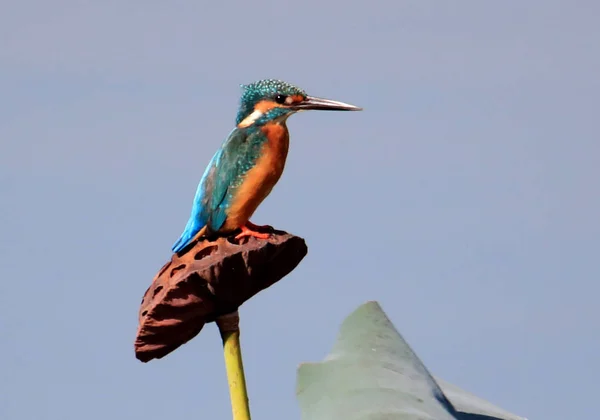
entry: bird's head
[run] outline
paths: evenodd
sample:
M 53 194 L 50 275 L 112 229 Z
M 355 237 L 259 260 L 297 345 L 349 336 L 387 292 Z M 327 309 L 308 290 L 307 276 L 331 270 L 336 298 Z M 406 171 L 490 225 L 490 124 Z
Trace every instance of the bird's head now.
M 269 79 L 260 81 L 247 85 L 242 85 L 243 92 L 239 109 L 236 120 L 237 126 L 241 128 L 253 125 L 259 126 L 270 122 L 284 120 L 292 114 L 299 111 L 312 110 L 358 111 L 363 109 L 352 105 L 332 100 L 308 96 L 302 89 L 282 81 Z

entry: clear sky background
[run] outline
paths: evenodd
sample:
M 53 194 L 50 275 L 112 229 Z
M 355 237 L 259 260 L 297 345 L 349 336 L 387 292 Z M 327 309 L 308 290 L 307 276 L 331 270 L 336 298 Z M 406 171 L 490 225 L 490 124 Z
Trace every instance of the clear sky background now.
M 364 106 L 363 113 L 304 113 L 290 118 L 291 148 L 285 174 L 253 219 L 306 237 L 310 252 L 295 272 L 242 307 L 243 346 L 253 417 L 260 419 L 300 418 L 294 392 L 296 367 L 300 362 L 321 360 L 331 348 L 342 319 L 364 301 L 376 299 L 433 373 L 530 420 L 593 419 L 600 371 L 600 286 L 600 127 L 600 31 L 598 2 L 518 1 L 489 2 L 351 1 L 65 1 L 4 1 L 0 8 L 0 414 L 2 420 L 199 419 L 230 418 L 229 399 L 217 328 L 211 323 L 198 337 L 163 360 L 142 364 L 134 358 L 133 345 L 140 299 L 187 222 L 194 191 L 206 164 L 233 126 L 242 84 L 274 76 L 298 85 L 313 94 Z

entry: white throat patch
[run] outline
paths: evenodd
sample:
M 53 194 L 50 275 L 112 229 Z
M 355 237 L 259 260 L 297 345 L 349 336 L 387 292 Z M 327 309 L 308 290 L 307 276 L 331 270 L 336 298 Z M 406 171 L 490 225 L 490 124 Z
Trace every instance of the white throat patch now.
M 254 110 L 254 111 L 238 124 L 238 127 L 243 128 L 248 127 L 255 123 L 263 114 L 264 113 L 258 110 Z

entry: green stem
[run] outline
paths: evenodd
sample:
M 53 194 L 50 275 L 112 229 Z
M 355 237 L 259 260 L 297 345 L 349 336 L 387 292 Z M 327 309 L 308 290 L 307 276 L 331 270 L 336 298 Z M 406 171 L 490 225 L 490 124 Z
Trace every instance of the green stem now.
M 237 311 L 220 317 L 216 320 L 223 341 L 224 355 L 229 387 L 232 408 L 233 420 L 250 420 L 250 413 L 242 358 L 240 342 L 239 314 Z

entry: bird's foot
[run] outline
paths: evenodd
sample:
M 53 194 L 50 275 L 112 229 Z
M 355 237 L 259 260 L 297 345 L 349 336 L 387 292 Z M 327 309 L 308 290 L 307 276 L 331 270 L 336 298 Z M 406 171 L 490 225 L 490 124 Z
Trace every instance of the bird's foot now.
M 247 227 L 255 231 L 273 231 L 274 229 L 272 226 L 268 225 L 256 225 L 249 221 L 247 221 L 246 226 Z
M 235 239 L 238 240 L 245 237 L 254 237 L 260 239 L 267 239 L 271 236 L 270 235 L 269 233 L 261 233 L 254 230 L 252 230 L 247 226 L 251 225 L 248 223 L 247 224 L 241 227 L 241 233 L 235 236 Z M 256 225 L 252 225 L 255 229 L 257 227 Z

